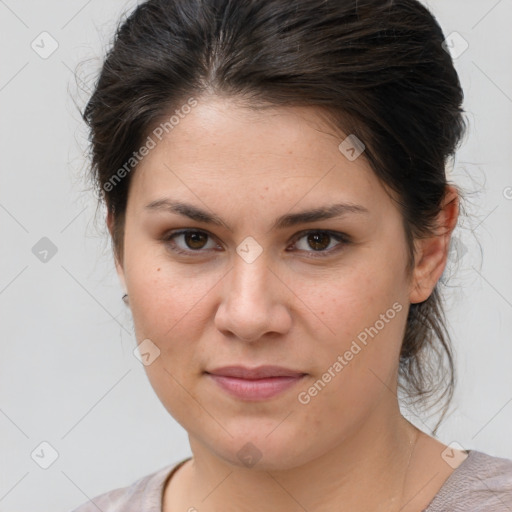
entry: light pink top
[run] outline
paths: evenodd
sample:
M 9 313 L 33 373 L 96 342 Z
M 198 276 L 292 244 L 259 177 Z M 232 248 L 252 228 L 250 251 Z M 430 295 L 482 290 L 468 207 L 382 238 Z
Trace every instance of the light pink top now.
M 468 450 L 468 456 L 453 472 L 443 485 L 424 512 L 512 512 L 512 460 L 496 457 L 474 450 Z M 113 490 L 103 494 L 81 505 L 72 512 L 150 512 L 162 512 L 163 492 L 166 482 L 179 467 L 191 457 L 165 467 L 136 481 L 127 487 Z

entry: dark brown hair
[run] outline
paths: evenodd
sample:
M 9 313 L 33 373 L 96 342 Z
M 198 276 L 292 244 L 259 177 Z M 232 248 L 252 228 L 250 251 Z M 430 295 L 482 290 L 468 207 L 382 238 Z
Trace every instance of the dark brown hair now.
M 124 222 L 130 178 L 136 168 L 132 155 L 140 148 L 153 128 L 191 98 L 212 94 L 241 99 L 249 106 L 314 106 L 344 134 L 355 134 L 367 146 L 363 154 L 378 178 L 393 194 L 401 211 L 409 252 L 408 271 L 414 267 L 414 240 L 433 234 L 447 184 L 445 168 L 448 159 L 454 155 L 467 127 L 462 114 L 463 92 L 451 58 L 443 47 L 444 35 L 434 16 L 417 0 L 150 0 L 140 5 L 120 24 L 83 117 L 89 127 L 93 182 L 114 218 L 113 247 L 116 256 L 122 263 Z M 446 398 L 446 405 L 434 433 L 442 421 L 453 395 L 455 381 L 453 356 L 438 284 L 428 299 L 422 303 L 410 305 L 400 358 L 399 385 L 413 404 Z M 125 171 L 112 187 L 112 177 L 123 167 Z

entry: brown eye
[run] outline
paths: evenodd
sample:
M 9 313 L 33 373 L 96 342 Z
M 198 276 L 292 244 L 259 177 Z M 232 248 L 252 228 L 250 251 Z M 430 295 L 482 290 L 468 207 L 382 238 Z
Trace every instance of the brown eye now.
M 295 238 L 294 246 L 300 251 L 311 255 L 307 257 L 317 257 L 328 256 L 343 249 L 343 247 L 348 245 L 352 242 L 349 236 L 339 232 L 333 232 L 321 230 L 311 230 Z
M 204 232 L 200 232 L 188 231 L 190 232 L 183 233 L 185 242 L 188 247 L 192 249 L 201 249 L 203 248 L 208 237 Z
M 205 252 L 208 250 L 214 249 L 216 245 L 212 240 L 214 246 L 206 247 L 209 240 L 211 238 L 209 234 L 205 232 L 196 230 L 183 230 L 176 232 L 172 232 L 161 239 L 167 243 L 172 251 L 180 254 L 191 255 L 195 252 L 198 253 Z
M 331 238 L 328 234 L 321 232 L 317 233 L 312 233 L 307 236 L 307 240 L 311 247 L 315 250 L 324 250 L 328 247 Z
M 320 230 L 311 230 L 301 234 L 303 236 L 296 236 L 293 246 L 301 252 L 308 254 L 308 257 L 315 257 L 329 256 L 341 250 L 351 243 L 351 238 L 343 233 Z M 186 229 L 179 231 L 169 233 L 161 239 L 168 245 L 170 250 L 176 253 L 191 256 L 199 255 L 208 251 L 215 250 L 219 247 L 215 242 L 210 234 L 199 230 Z M 209 247 L 207 246 L 209 241 L 213 244 Z

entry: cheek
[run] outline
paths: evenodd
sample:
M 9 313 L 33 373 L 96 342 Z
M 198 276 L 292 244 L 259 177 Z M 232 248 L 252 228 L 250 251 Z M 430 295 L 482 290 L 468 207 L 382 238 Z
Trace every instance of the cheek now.
M 163 344 L 183 336 L 183 331 L 194 327 L 197 323 L 197 319 L 209 290 L 213 288 L 218 278 L 210 273 L 205 273 L 200 276 L 194 275 L 189 268 L 184 268 L 182 272 L 179 266 L 169 264 L 165 257 L 142 253 L 139 255 L 134 252 L 130 259 L 129 273 L 127 277 L 127 286 L 130 291 L 130 307 L 133 315 L 135 327 L 139 331 L 137 339 L 141 336 L 158 339 Z
M 343 398 L 343 402 L 352 405 L 350 397 L 372 396 L 382 385 L 379 379 L 387 383 L 392 381 L 397 369 L 407 312 L 405 282 L 399 279 L 402 264 L 398 257 L 394 263 L 375 257 L 370 262 L 368 258 L 321 280 L 317 279 L 298 292 L 307 298 L 306 303 L 315 313 L 315 317 L 308 313 L 320 330 L 312 333 L 312 340 L 316 337 L 319 341 L 313 348 L 312 360 L 316 361 L 315 369 L 320 377 L 326 372 L 337 376 L 327 386 L 335 393 L 344 394 L 349 391 L 349 396 Z
M 204 295 L 211 287 L 199 279 L 184 281 L 171 276 L 165 276 L 163 265 L 160 272 L 155 270 L 158 280 L 154 278 L 155 273 L 144 270 L 132 274 L 133 281 L 131 284 L 136 301 L 132 308 L 137 343 L 148 338 L 157 347 L 158 356 L 152 364 L 144 367 L 152 388 L 168 412 L 178 421 L 184 421 L 192 411 L 197 415 L 201 414 L 201 409 L 194 410 L 201 397 L 197 396 L 194 383 L 202 367 L 203 354 L 198 341 L 202 339 L 207 303 Z
M 391 309 L 388 316 L 394 319 L 399 308 L 393 309 L 393 304 L 398 301 L 404 309 L 404 284 L 397 280 L 400 271 L 385 262 L 367 260 L 358 265 L 350 266 L 325 276 L 316 276 L 309 281 L 303 280 L 293 289 L 309 308 L 311 318 L 315 317 L 327 339 L 334 340 L 334 345 L 341 340 L 347 340 L 365 329 L 370 327 Z
M 339 431 L 348 435 L 352 429 L 357 427 L 378 404 L 391 399 L 397 374 L 403 326 L 406 318 L 406 309 L 398 301 L 383 309 L 384 321 L 379 317 L 375 320 L 374 315 L 346 310 L 340 314 L 337 326 L 339 335 L 331 342 L 322 341 L 311 355 L 311 360 L 315 361 L 316 372 L 307 384 L 301 389 L 300 406 L 305 418 L 322 418 L 323 423 L 334 426 Z M 367 317 L 373 320 L 367 321 Z

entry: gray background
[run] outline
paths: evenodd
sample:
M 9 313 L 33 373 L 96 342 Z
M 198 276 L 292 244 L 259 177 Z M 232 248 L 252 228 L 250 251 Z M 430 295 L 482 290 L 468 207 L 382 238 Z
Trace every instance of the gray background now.
M 85 154 L 87 133 L 74 104 L 82 107 L 121 14 L 137 3 L 111 0 L 28 1 L 0 0 L 0 166 L 1 174 L 0 203 L 1 243 L 0 306 L 1 351 L 0 364 L 0 511 L 65 511 L 104 491 L 133 482 L 137 478 L 190 455 L 186 432 L 169 416 L 152 391 L 141 364 L 133 355 L 135 344 L 129 311 L 121 300 L 122 291 L 116 275 L 103 221 L 105 211 L 96 212 L 96 199 L 82 178 L 88 166 Z M 467 212 L 456 232 L 449 268 L 459 268 L 447 284 L 449 325 L 457 355 L 459 381 L 451 415 L 437 436 L 446 445 L 454 441 L 465 447 L 512 459 L 510 428 L 512 421 L 512 247 L 510 221 L 512 217 L 512 43 L 511 39 L 512 4 L 511 0 L 432 0 L 426 2 L 438 19 L 446 36 L 456 31 L 470 44 L 467 50 L 454 60 L 466 95 L 465 107 L 470 124 L 469 133 L 458 153 L 451 176 L 468 193 Z M 58 251 L 41 262 L 37 254 L 49 244 L 41 238 L 47 237 Z M 435 421 L 429 418 L 410 418 L 420 428 L 429 432 Z M 49 57 L 52 39 L 39 35 L 46 30 L 60 46 Z M 83 90 L 77 87 L 73 72 L 80 61 L 79 82 Z M 50 463 L 53 449 L 59 456 L 47 470 L 39 466 Z

